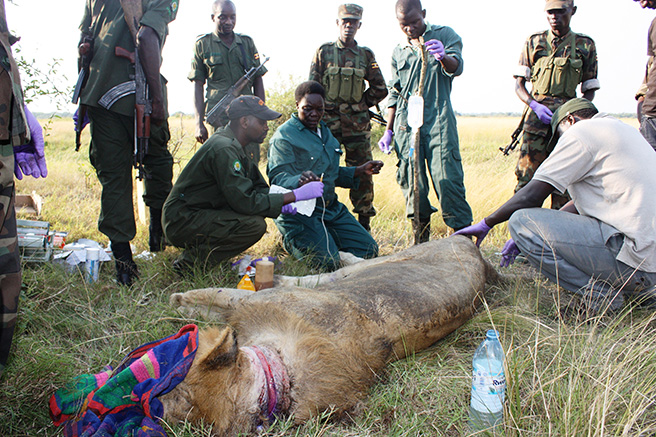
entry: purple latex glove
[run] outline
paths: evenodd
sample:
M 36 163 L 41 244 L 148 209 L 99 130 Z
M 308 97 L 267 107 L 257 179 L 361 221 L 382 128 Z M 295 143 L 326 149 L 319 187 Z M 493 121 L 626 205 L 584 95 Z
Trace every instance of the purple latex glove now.
M 454 235 L 476 236 L 476 246 L 479 247 L 481 243 L 491 229 L 486 223 L 484 219 L 478 223 L 464 228 L 454 233 Z
M 514 263 L 515 259 L 520 252 L 517 246 L 511 237 L 505 244 L 501 252 L 502 258 L 500 262 L 500 267 L 507 267 Z
M 23 174 L 33 176 L 34 178 L 47 177 L 47 169 L 44 151 L 43 131 L 39 123 L 32 113 L 31 113 L 25 105 L 24 109 L 28 126 L 31 134 L 31 139 L 30 143 L 23 145 L 14 147 L 15 167 L 14 171 L 17 179 L 22 180 Z
M 550 124 L 553 113 L 549 108 L 535 100 L 531 100 L 529 106 L 533 111 L 541 122 L 544 124 Z
M 437 61 L 441 61 L 446 55 L 445 51 L 445 47 L 441 41 L 434 39 L 425 42 L 425 45 L 429 53 L 434 56 Z
M 90 121 L 87 113 L 86 115 L 86 112 L 82 123 L 81 130 L 82 130 L 88 125 Z M 78 113 L 79 109 L 76 109 L 75 113 L 73 115 L 74 126 L 74 130 L 78 129 L 77 128 L 78 117 Z
M 297 209 L 291 204 L 285 204 L 287 205 L 283 205 L 281 212 L 283 214 L 287 214 L 294 215 L 297 213 Z
M 388 129 L 389 130 L 386 130 L 382 138 L 379 140 L 378 145 L 381 151 L 386 154 L 390 154 L 391 152 L 391 144 L 393 135 L 393 131 Z
M 323 182 L 316 181 L 310 182 L 294 190 L 293 191 L 296 201 L 301 201 L 321 197 L 323 194 L 324 185 Z

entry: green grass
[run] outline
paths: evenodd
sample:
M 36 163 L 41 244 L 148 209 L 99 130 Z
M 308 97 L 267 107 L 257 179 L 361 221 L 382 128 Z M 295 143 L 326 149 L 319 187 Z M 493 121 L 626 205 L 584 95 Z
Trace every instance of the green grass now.
M 505 423 L 498 435 L 654 435 L 656 431 L 656 350 L 651 346 L 656 335 L 656 318 L 652 313 L 629 307 L 619 314 L 585 317 L 568 311 L 577 301 L 522 265 L 510 267 L 506 285 L 490 287 L 481 310 L 472 320 L 428 350 L 390 365 L 371 391 L 359 414 L 346 424 L 327 420 L 329 413 L 298 428 L 289 420 L 274 425 L 264 436 L 456 436 L 468 434 L 467 426 L 472 353 L 488 328 L 498 328 L 506 354 L 508 386 Z M 150 261 L 138 260 L 141 278 L 131 289 L 117 287 L 113 282 L 113 265 L 104 264 L 98 283 L 87 285 L 79 272 L 68 274 L 55 264 L 25 265 L 18 326 L 8 367 L 0 380 L 0 436 L 48 436 L 60 433 L 49 421 L 47 402 L 52 393 L 76 375 L 98 371 L 107 364 L 114 365 L 135 346 L 175 333 L 183 324 L 191 322 L 204 326 L 212 321 L 187 319 L 167 305 L 171 293 L 209 286 L 235 286 L 239 279 L 226 263 L 204 274 L 181 280 L 169 268 L 179 250 L 170 248 Z M 70 120 L 53 120 L 47 139 L 49 174 L 46 180 L 25 179 L 17 184 L 19 193 L 37 192 L 45 198 L 41 219 L 49 221 L 54 229 L 69 232 L 69 241 L 90 237 L 106 245 L 107 239 L 96 230 L 100 189 L 85 149 L 75 154 Z M 459 127 L 468 199 L 472 205 L 476 222 L 491 212 L 513 193 L 516 154 L 505 158 L 497 149 L 505 145 L 518 120 L 511 118 L 459 118 Z M 373 234 L 385 255 L 412 245 L 411 226 L 404 213 L 404 202 L 395 180 L 395 161 L 375 150 L 374 157 L 386 162 L 382 174 L 375 179 L 377 216 L 372 222 Z M 305 265 L 286 256 L 281 247 L 279 234 L 271 222 L 268 234 L 247 253 L 254 256 L 277 255 L 284 263 L 277 273 L 304 274 L 311 272 Z M 192 119 L 175 117 L 170 120 L 177 173 L 195 150 Z M 508 236 L 505 226 L 496 227 L 481 247 L 484 254 L 495 264 L 500 259 L 496 254 Z M 210 436 L 210 426 L 183 424 L 167 425 L 170 436 Z M 134 244 L 136 254 L 147 248 L 147 226 L 141 224 Z M 432 225 L 432 239 L 446 236 L 449 231 L 436 213 Z M 339 191 L 340 198 L 348 203 L 346 191 Z M 373 137 L 377 140 L 383 131 L 377 127 Z

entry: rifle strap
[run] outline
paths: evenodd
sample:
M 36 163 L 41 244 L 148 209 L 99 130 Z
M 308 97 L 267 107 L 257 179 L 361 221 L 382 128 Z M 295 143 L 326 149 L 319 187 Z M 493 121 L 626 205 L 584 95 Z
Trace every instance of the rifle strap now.
M 243 48 L 243 44 L 237 44 L 239 47 L 241 51 L 242 57 L 242 63 L 244 68 L 244 72 L 248 72 L 249 68 L 248 69 L 247 59 L 244 47 Z

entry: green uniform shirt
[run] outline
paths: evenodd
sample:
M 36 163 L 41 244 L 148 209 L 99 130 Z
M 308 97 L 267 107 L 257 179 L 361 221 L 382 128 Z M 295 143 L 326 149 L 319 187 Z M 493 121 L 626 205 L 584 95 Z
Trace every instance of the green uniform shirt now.
M 325 123 L 321 120 L 320 125 L 321 135 L 305 127 L 298 118 L 297 114 L 293 114 L 291 118 L 278 128 L 272 137 L 269 144 L 267 174 L 271 183 L 290 189 L 298 188 L 299 179 L 303 171 L 311 171 L 318 176 L 323 176 L 324 189 L 323 196 L 324 200 L 329 203 L 337 199 L 335 191 L 336 186 L 347 188 L 358 188 L 360 179 L 354 178 L 355 167 L 339 167 L 342 151 L 339 143 Z
M 444 44 L 446 54 L 457 59 L 459 68 L 452 74 L 447 72 L 439 61 L 427 54 L 427 66 L 424 91 L 424 109 L 422 133 L 430 133 L 431 137 L 443 144 L 451 143 L 454 148 L 458 148 L 458 138 L 456 118 L 450 100 L 453 77 L 461 74 L 463 70 L 462 47 L 462 40 L 450 27 L 426 24 L 426 30 L 423 36 L 425 41 L 436 39 Z M 407 160 L 411 129 L 407 122 L 407 99 L 418 91 L 421 68 L 421 54 L 409 43 L 395 47 L 392 56 L 392 79 L 389 84 L 391 90 L 388 102 L 388 107 L 397 107 L 394 125 L 395 139 L 400 152 L 399 158 Z
M 218 215 L 223 210 L 230 210 L 243 215 L 273 217 L 280 215 L 283 204 L 283 194 L 269 194 L 269 187 L 255 163 L 248 158 L 242 146 L 238 141 L 229 126 L 220 129 L 211 137 L 204 144 L 194 155 L 179 176 L 167 200 L 165 210 L 171 203 L 181 203 L 190 210 L 217 210 Z M 170 221 L 176 221 L 171 216 Z
M 214 33 L 208 33 L 197 40 L 195 44 L 191 70 L 187 78 L 192 81 L 197 80 L 207 84 L 206 94 L 205 98 L 206 102 L 205 110 L 208 111 L 226 94 L 228 89 L 234 84 L 249 70 L 260 65 L 260 57 L 252 39 L 248 36 L 235 33 L 234 43 L 229 47 Z M 253 95 L 252 82 L 242 90 L 242 94 Z M 257 72 L 256 77 L 264 75 L 267 71 L 265 66 Z
M 81 103 L 90 106 L 100 107 L 97 102 L 105 93 L 118 84 L 131 80 L 130 76 L 134 74 L 134 67 L 129 60 L 115 55 L 115 47 L 121 47 L 132 53 L 135 49 L 133 38 L 129 30 L 119 1 L 86 0 L 84 16 L 80 25 L 80 29 L 83 34 L 92 36 L 94 40 L 93 57 L 91 61 L 88 81 L 81 93 Z M 168 24 L 175 19 L 178 8 L 178 0 L 143 0 L 144 12 L 139 25 L 151 27 L 158 35 L 162 47 L 168 33 Z M 123 115 L 132 116 L 134 111 L 135 97 L 131 94 L 117 101 L 109 110 Z
M 373 53 L 369 48 L 356 45 L 352 47 L 346 48 L 341 41 L 337 41 L 324 44 L 316 51 L 310 69 L 309 79 L 314 80 L 327 87 L 324 76 L 326 69 L 333 66 L 338 67 L 344 67 L 361 68 L 365 70 L 364 79 L 369 85 L 358 102 L 336 104 L 326 99 L 326 114 L 323 119 L 333 128 L 332 120 L 339 121 L 342 136 L 367 132 L 371 129 L 369 114 L 368 110 L 383 100 L 388 94 L 386 84 L 381 71 Z M 335 46 L 337 47 L 338 59 L 334 60 Z

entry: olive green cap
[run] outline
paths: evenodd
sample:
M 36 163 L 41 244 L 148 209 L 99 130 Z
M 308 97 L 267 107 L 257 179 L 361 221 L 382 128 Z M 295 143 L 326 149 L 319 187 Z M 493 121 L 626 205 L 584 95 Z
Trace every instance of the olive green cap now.
M 356 4 L 343 4 L 338 7 L 338 19 L 354 19 L 361 20 L 362 18 L 363 8 Z
M 545 8 L 544 10 L 546 11 L 554 9 L 563 9 L 569 7 L 573 7 L 574 5 L 574 1 L 572 0 L 546 0 Z
M 575 98 L 568 101 L 556 109 L 552 116 L 551 121 L 552 134 L 554 135 L 557 131 L 558 126 L 568 115 L 584 109 L 593 109 L 597 110 L 594 104 L 590 101 L 584 98 Z

